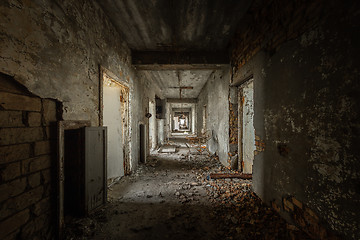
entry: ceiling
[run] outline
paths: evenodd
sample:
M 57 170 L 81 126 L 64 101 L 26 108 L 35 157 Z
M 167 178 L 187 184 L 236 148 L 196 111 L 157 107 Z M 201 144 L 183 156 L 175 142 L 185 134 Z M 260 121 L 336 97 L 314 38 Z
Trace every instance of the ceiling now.
M 230 39 L 233 35 L 236 27 L 242 17 L 248 9 L 253 0 L 100 0 L 98 1 L 118 31 L 133 51 L 227 51 Z M 142 70 L 142 72 L 147 78 L 151 78 L 158 82 L 164 94 L 168 98 L 179 98 L 179 89 L 171 87 L 179 87 L 179 83 L 178 76 L 180 76 L 180 82 L 181 86 L 190 86 L 194 88 L 183 90 L 182 98 L 196 98 L 212 71 L 212 69 L 200 70 L 192 70 L 184 68 L 179 70 L 165 70 L 160 69 L 152 70 Z
M 172 70 L 150 71 L 139 71 L 141 75 L 156 82 L 161 87 L 164 98 L 180 98 L 180 93 L 179 86 L 187 87 L 191 87 L 194 89 L 183 89 L 181 92 L 181 98 L 197 98 L 201 90 L 213 71 L 214 70 Z

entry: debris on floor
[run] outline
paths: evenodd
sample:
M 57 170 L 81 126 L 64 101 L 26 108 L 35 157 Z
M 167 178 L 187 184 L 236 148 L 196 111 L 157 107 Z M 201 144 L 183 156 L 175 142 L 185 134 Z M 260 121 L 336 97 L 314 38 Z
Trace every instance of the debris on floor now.
M 250 179 L 252 178 L 252 174 L 236 173 L 212 173 L 208 176 L 212 179 L 220 179 L 233 178 Z
M 191 151 L 192 147 L 183 146 L 175 153 L 155 153 L 131 175 L 124 177 L 108 189 L 108 205 L 86 218 L 81 219 L 73 218 L 67 221 L 66 239 L 164 239 L 187 239 L 192 240 L 229 239 L 308 239 L 306 235 L 299 231 L 294 226 L 290 226 L 273 210 L 265 205 L 261 201 L 252 191 L 252 179 L 236 177 L 239 173 L 221 165 L 217 157 L 204 152 Z M 222 176 L 217 178 L 213 176 Z
M 169 145 L 165 145 L 163 146 L 159 149 L 160 154 L 161 153 L 175 153 L 176 151 L 176 147 L 174 146 Z

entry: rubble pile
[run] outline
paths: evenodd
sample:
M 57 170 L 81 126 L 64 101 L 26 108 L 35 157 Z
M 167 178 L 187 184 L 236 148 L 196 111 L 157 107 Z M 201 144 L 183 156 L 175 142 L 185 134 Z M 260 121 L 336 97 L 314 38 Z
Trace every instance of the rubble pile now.
M 252 190 L 252 184 L 251 180 L 225 178 L 225 179 L 210 180 L 205 180 L 208 194 L 210 199 L 214 205 L 214 220 L 218 222 L 219 227 L 217 234 L 225 239 L 277 239 L 275 240 L 284 239 L 296 239 L 300 240 L 309 239 L 307 235 L 292 225 L 287 224 L 273 209 L 265 205 L 261 200 Z
M 188 147 L 182 147 L 174 154 L 164 153 L 154 154 L 131 175 L 124 177 L 108 189 L 109 203 L 98 211 L 85 218 L 79 219 L 75 218 L 67 224 L 66 239 L 173 239 L 219 239 L 230 240 L 234 239 L 245 240 L 302 240 L 309 239 L 306 234 L 298 230 L 295 226 L 289 225 L 271 208 L 263 204 L 261 200 L 252 190 L 252 180 L 241 177 L 240 173 L 222 165 L 217 156 L 204 152 L 200 153 L 192 148 Z

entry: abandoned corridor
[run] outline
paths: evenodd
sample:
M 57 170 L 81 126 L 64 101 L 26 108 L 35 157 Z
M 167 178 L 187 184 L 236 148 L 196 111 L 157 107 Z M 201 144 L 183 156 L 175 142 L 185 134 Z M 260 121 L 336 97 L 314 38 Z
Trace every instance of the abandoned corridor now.
M 360 118 L 359 114 L 360 78 L 360 1 L 346 0 L 130 0 L 1 0 L 0 5 L 0 239 L 123 239 L 219 239 L 360 239 L 360 159 Z
M 145 164 L 140 165 L 135 173 L 110 186 L 108 194 L 109 202 L 106 207 L 92 214 L 86 218 L 69 218 L 66 233 L 66 239 L 189 239 L 308 239 L 307 235 L 284 221 L 275 211 L 264 205 L 261 201 L 251 190 L 251 181 L 237 178 L 209 179 L 210 173 L 221 172 L 232 172 L 220 164 L 214 156 L 205 151 L 201 153 L 194 147 L 190 147 L 186 142 L 174 139 L 166 146 L 168 150 L 171 145 L 174 151 L 163 153 L 161 148 L 152 155 Z

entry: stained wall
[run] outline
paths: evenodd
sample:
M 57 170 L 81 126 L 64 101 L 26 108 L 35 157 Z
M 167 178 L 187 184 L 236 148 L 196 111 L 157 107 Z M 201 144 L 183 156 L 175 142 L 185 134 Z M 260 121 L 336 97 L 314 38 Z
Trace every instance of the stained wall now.
M 265 202 L 272 205 L 283 216 L 316 239 L 327 239 L 336 236 L 346 239 L 359 239 L 359 223 L 357 206 L 359 205 L 359 129 L 359 76 L 359 19 L 358 6 L 345 2 L 298 2 L 298 7 L 291 1 L 281 6 L 269 4 L 268 9 L 277 10 L 279 18 L 266 14 L 270 11 L 262 11 L 253 6 L 253 21 L 267 21 L 262 25 L 249 25 L 246 36 L 239 33 L 233 43 L 233 84 L 239 83 L 250 76 L 254 77 L 254 95 L 256 143 L 259 151 L 254 160 L 253 173 L 254 190 Z

